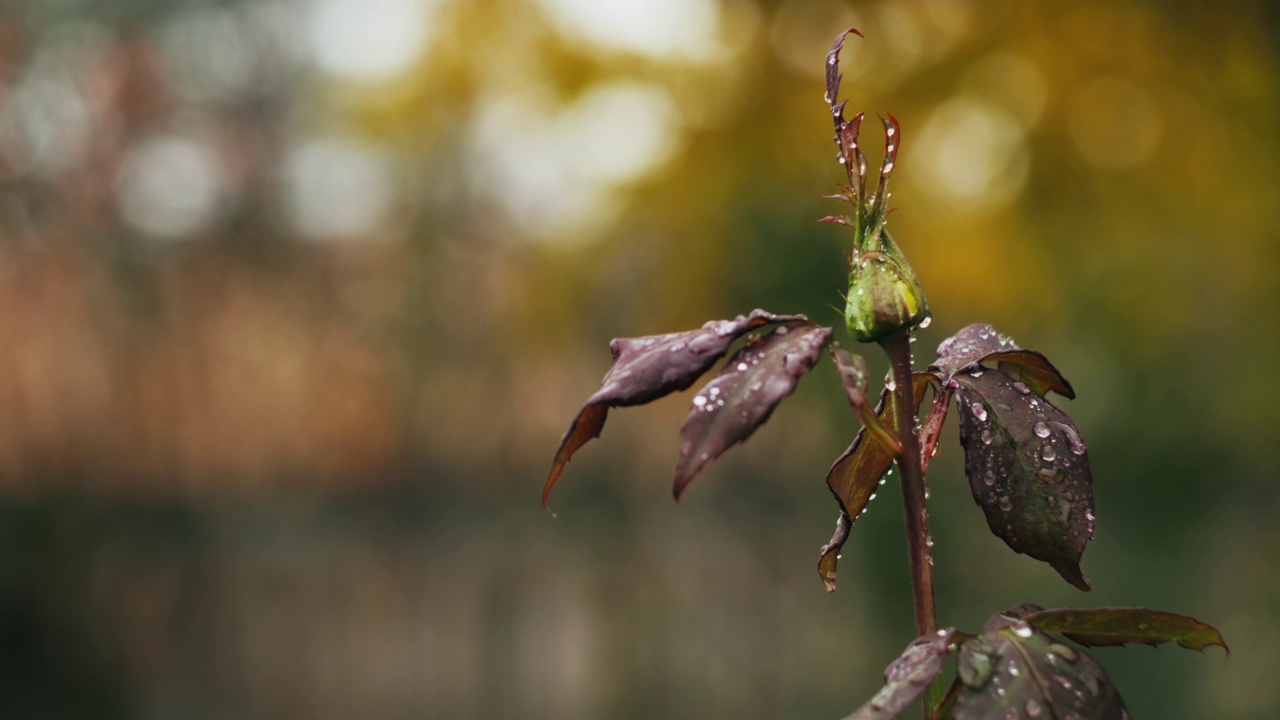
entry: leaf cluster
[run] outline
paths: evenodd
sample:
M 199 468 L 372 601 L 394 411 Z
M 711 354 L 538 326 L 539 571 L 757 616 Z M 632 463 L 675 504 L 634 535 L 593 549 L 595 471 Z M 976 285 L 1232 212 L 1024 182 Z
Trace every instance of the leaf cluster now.
M 1142 608 L 1045 609 L 1025 603 L 992 616 L 979 634 L 969 634 L 950 627 L 916 639 L 885 671 L 885 687 L 845 720 L 893 720 L 908 710 L 942 674 L 948 655 L 956 654 L 954 678 L 934 717 L 946 720 L 983 720 L 994 718 L 1081 720 L 1126 720 L 1130 717 L 1121 697 L 1104 670 L 1084 649 L 1068 644 L 1060 635 L 1086 647 L 1132 643 L 1158 644 L 1170 641 L 1197 651 L 1212 645 L 1227 648 L 1218 630 L 1191 617 Z

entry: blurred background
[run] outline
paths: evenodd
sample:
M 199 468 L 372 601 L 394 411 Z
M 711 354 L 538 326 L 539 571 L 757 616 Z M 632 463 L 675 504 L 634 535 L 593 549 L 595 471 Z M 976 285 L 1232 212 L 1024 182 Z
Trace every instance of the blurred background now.
M 914 629 L 898 492 L 874 502 L 847 544 L 837 593 L 825 593 L 814 568 L 838 512 L 822 478 L 857 430 L 831 368 L 823 364 L 750 442 L 710 467 L 677 506 L 668 489 L 688 394 L 613 414 L 602 439 L 578 453 L 544 514 L 536 498 L 562 431 L 609 366 L 608 339 L 685 329 L 761 307 L 838 324 L 847 235 L 814 219 L 839 209 L 822 198 L 840 178 L 820 74 L 831 37 L 851 24 L 865 32 L 843 54 L 849 108 L 894 113 L 904 127 L 892 225 L 925 284 L 936 317 L 915 348 L 923 363 L 945 335 L 985 320 L 1056 360 L 1081 396 L 1065 403 L 1092 449 L 1099 531 L 1083 562 L 1096 590 L 1086 596 L 992 537 L 969 495 L 952 424 L 930 478 L 941 621 L 971 630 L 1008 605 L 1148 605 L 1197 616 L 1222 628 L 1233 654 L 1141 648 L 1097 650 L 1137 718 L 1274 718 L 1280 715 L 1280 482 L 1280 339 L 1280 13 L 1272 3 L 961 0 L 260 0 L 36 0 L 0 5 L 0 713 L 11 718 L 840 718 L 869 696 Z

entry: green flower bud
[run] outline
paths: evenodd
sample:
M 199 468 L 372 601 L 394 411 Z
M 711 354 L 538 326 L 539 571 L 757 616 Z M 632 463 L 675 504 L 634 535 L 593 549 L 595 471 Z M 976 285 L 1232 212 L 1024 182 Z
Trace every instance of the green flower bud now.
M 927 323 L 930 313 L 922 286 L 912 267 L 883 228 L 879 233 L 882 249 L 855 252 L 850 259 L 849 288 L 845 313 L 847 329 L 852 337 L 859 342 L 874 342 L 892 334 Z

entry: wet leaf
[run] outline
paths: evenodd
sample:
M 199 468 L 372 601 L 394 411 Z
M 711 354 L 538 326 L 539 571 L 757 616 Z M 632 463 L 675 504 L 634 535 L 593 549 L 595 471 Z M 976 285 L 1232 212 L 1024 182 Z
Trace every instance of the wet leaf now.
M 1093 534 L 1094 522 L 1092 480 L 1086 447 L 1070 418 L 1049 402 L 1000 371 L 975 367 L 951 377 L 960 421 L 960 439 L 965 451 L 965 468 L 975 500 L 982 508 L 991 531 L 1017 552 L 1048 562 L 1071 584 L 1086 592 L 1091 587 L 1079 570 L 1080 559 Z
M 939 675 L 955 634 L 955 629 L 944 629 L 935 634 L 923 636 L 913 641 L 898 659 L 889 665 L 885 672 L 886 684 L 875 696 L 845 720 L 891 720 L 900 716 L 921 698 L 935 678 Z
M 610 344 L 614 363 L 603 380 L 601 389 L 588 399 L 563 437 L 542 492 L 542 504 L 546 507 L 550 492 L 574 453 L 586 443 L 601 434 L 609 408 L 643 404 L 688 387 L 726 353 L 733 342 L 745 333 L 771 323 L 807 323 L 806 317 L 795 315 L 776 315 L 758 309 L 745 316 L 739 316 L 733 320 L 711 321 L 699 329 L 656 336 L 614 339 Z
M 808 325 L 799 327 L 782 326 L 767 335 L 750 342 L 732 357 L 717 376 L 694 396 L 690 413 L 682 429 L 684 440 L 676 466 L 673 494 L 678 499 L 692 480 L 705 466 L 732 446 L 745 440 L 761 425 L 767 421 L 778 404 L 794 391 L 801 377 L 815 366 L 832 334 L 831 328 Z
M 835 461 L 827 476 L 827 484 L 840 506 L 841 514 L 835 535 L 829 543 L 822 548 L 818 567 L 820 576 L 828 592 L 834 591 L 838 557 L 852 524 L 864 511 L 891 467 L 898 452 L 869 434 L 864 426 L 857 434 L 848 449 Z M 896 396 L 885 388 L 875 411 L 883 427 L 898 428 L 898 406 L 894 400 Z M 916 373 L 913 378 L 913 395 L 918 405 L 933 377 L 926 373 Z
M 944 383 L 953 376 L 983 363 L 995 363 L 998 369 L 1018 382 L 1024 383 L 1031 391 L 1042 396 L 1050 390 L 1069 398 L 1075 398 L 1074 390 L 1062 374 L 1039 352 L 1018 347 L 1013 339 L 985 323 L 976 323 L 966 327 L 941 343 L 938 348 L 938 358 L 930 368 Z
M 831 352 L 851 407 L 862 424 L 883 446 L 892 450 L 894 454 L 901 453 L 901 443 L 894 430 L 883 425 L 874 409 L 866 404 L 866 393 L 868 382 L 868 372 L 865 360 L 861 355 L 850 356 L 847 352 L 837 347 L 832 347 Z
M 1061 644 L 1021 620 L 994 622 L 997 627 L 962 643 L 957 663 L 957 671 L 962 687 L 958 692 L 952 717 L 956 720 L 989 720 L 993 718 L 1022 718 L 1050 720 L 1128 720 L 1128 713 L 1120 696 L 1101 666 L 1085 652 Z
M 1141 643 L 1154 646 L 1166 642 L 1175 642 L 1182 647 L 1201 651 L 1213 644 L 1228 649 L 1220 632 L 1211 626 L 1188 616 L 1144 608 L 1090 608 L 1086 609 L 1061 609 L 1045 610 L 1028 615 L 1024 621 L 1043 632 L 1059 633 L 1081 644 L 1088 646 L 1122 645 L 1128 643 Z

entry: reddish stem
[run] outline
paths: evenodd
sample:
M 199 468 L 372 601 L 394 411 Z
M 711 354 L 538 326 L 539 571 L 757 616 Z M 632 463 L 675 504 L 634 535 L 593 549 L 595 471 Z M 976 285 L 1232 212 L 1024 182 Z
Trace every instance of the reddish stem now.
M 890 360 L 895 391 L 900 408 L 898 433 L 902 448 L 897 459 L 901 474 L 908 544 L 913 586 L 914 605 L 917 635 L 929 635 L 937 631 L 936 603 L 934 592 L 933 568 L 921 452 L 910 345 L 910 331 L 901 331 L 880 341 Z M 942 695 L 941 677 L 931 685 L 924 699 L 924 716 L 926 720 L 935 720 Z

